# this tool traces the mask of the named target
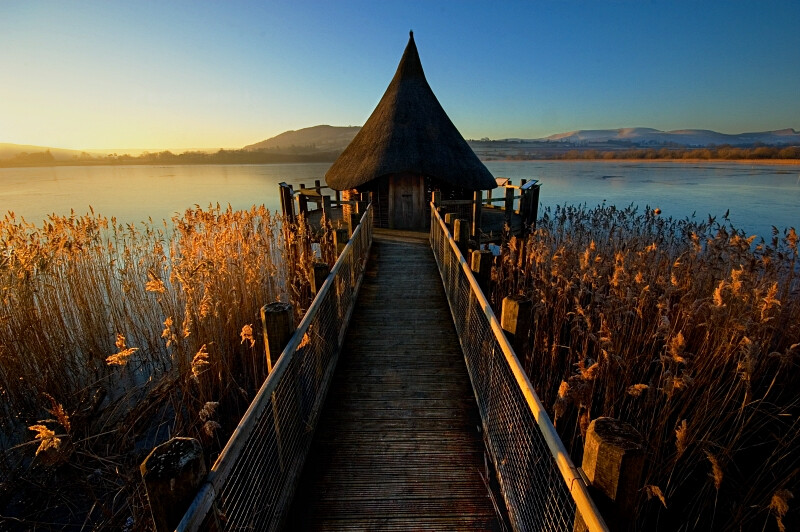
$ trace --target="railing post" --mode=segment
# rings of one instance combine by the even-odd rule
[[[501,316],[501,326],[518,356],[522,357],[525,342],[531,325],[532,307],[532,303],[530,300],[520,296],[509,296],[502,299]]]
[[[604,519],[612,530],[627,530],[631,527],[638,495],[645,458],[642,437],[636,429],[628,423],[608,417],[601,417],[592,421],[587,431],[582,464],[582,468],[589,482],[595,503],[597,504]],[[576,513],[575,532],[586,530],[580,515]]]
[[[445,224],[452,235],[454,235],[453,231],[454,223],[458,215],[457,213],[448,213],[444,214],[444,220]]]
[[[469,234],[469,222],[467,219],[459,218],[454,220],[453,235],[456,243],[461,251],[462,255],[466,256],[468,248]]]
[[[441,205],[442,197],[442,191],[438,190],[436,190],[432,192],[432,201],[435,207],[439,207]]]
[[[261,315],[266,352],[268,371],[271,372],[281,353],[291,337],[295,328],[294,321],[293,308],[291,304],[282,302],[276,302],[261,307]]]
[[[482,191],[479,190],[474,192],[472,210],[472,221],[471,234],[472,238],[476,243],[476,247],[480,248],[481,217],[482,213]]]
[[[202,447],[198,441],[192,438],[176,437],[155,447],[140,465],[140,470],[144,483],[156,531],[161,532],[173,531],[181,520],[200,487],[207,473]]]
[[[352,209],[348,221],[348,228],[349,234],[351,237],[358,226],[363,213],[353,212],[357,209]]]
[[[320,195],[321,195],[321,180],[315,180],[315,189],[317,194]]]
[[[510,226],[512,218],[512,215],[514,211],[513,207],[514,195],[515,188],[508,186],[505,189],[505,220]]]
[[[307,196],[301,192],[298,196],[298,200],[299,214],[304,215],[308,214],[308,205]]]
[[[341,227],[335,229],[334,234],[334,242],[336,249],[337,253],[337,257],[341,254],[345,247],[349,239],[348,229]]]
[[[322,197],[322,206],[323,214],[326,220],[331,221],[331,200],[330,196],[326,195]]]

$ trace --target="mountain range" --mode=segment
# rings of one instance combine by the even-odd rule
[[[709,130],[691,129],[664,131],[651,128],[628,128],[593,130],[580,130],[556,134],[541,138],[508,138],[497,140],[482,139],[468,141],[479,156],[487,159],[507,154],[508,150],[527,150],[531,153],[551,154],[575,148],[579,149],[622,150],[633,148],[681,147],[688,148],[728,145],[737,147],[770,146],[800,146],[800,132],[790,128],[772,131],[725,134]],[[260,152],[273,157],[279,155],[290,157],[314,156],[333,161],[350,142],[360,130],[359,126],[342,126],[319,125],[285,132],[276,136],[245,146],[241,150],[245,152]],[[8,161],[23,154],[34,154],[49,151],[53,161],[72,161],[77,163],[82,160],[105,156],[111,151],[136,155],[143,150],[93,150],[85,152],[40,146],[0,143],[0,160]]]

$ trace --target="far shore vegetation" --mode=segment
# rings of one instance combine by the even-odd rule
[[[221,149],[215,152],[193,151],[174,153],[170,151],[148,152],[137,155],[111,153],[106,155],[95,155],[85,152],[66,159],[57,157],[49,150],[30,153],[24,152],[7,159],[0,159],[0,167],[76,166],[97,165],[141,165],[164,164],[174,165],[225,164],[257,164],[333,162],[341,151],[317,151],[314,146],[293,146],[289,148],[256,150],[238,149]],[[489,143],[482,143],[474,147],[481,160],[623,160],[668,161],[732,161],[765,162],[790,161],[800,163],[800,146],[767,146],[739,147],[724,145],[699,148],[676,147],[611,149],[607,150],[582,147],[571,148],[567,146],[554,151],[540,148],[524,149],[501,149],[494,151]]]

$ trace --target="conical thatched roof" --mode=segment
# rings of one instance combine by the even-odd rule
[[[493,176],[475,154],[450,120],[427,83],[412,34],[394,77],[376,108],[357,135],[326,173],[326,184],[337,190],[353,189],[382,176],[393,174],[410,173],[428,176],[455,188],[471,190],[487,190],[496,186]]]

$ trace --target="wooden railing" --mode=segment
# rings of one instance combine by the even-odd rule
[[[515,530],[608,531],[607,527],[589,494],[587,486],[579,471],[572,462],[521,365],[498,320],[465,259],[436,208],[432,202],[430,241],[441,276],[480,412],[485,442],[495,468],[509,517]]]
[[[362,281],[366,262],[372,243],[372,209],[370,205],[361,215],[360,222],[280,356],[260,390],[212,468],[177,528],[180,532],[204,529],[227,530],[272,530],[280,527],[295,490],[314,432]]]

